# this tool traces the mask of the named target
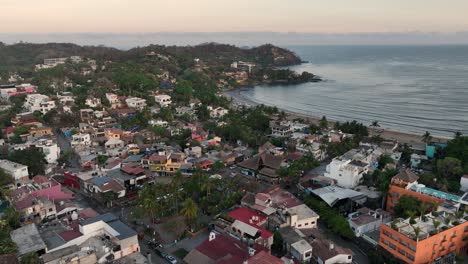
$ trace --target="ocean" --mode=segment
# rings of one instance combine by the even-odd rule
[[[242,92],[247,97],[254,102],[277,106],[282,109],[319,117],[325,115],[328,119],[340,121],[355,120],[368,125],[373,121],[378,121],[381,127],[395,131],[418,134],[428,131],[434,136],[452,137],[456,130],[468,135],[468,46],[447,46],[293,46],[287,47],[308,62],[290,68],[297,71],[309,71],[323,78],[324,82],[285,86],[258,86]]]

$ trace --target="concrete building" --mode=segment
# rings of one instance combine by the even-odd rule
[[[43,114],[45,114],[51,110],[56,108],[56,106],[55,101],[51,100],[48,96],[40,94],[27,94],[25,101],[24,106],[28,111],[33,112],[38,111],[42,113]]]
[[[85,101],[85,105],[86,105],[92,108],[100,107],[101,105],[101,100],[98,98],[90,97],[92,98],[87,98]]]
[[[271,127],[272,132],[272,136],[277,137],[289,137],[292,135],[293,131],[291,128],[291,127],[283,125],[277,124],[273,124]]]
[[[353,188],[359,185],[360,181],[364,175],[369,171],[372,156],[369,152],[360,150],[353,149],[339,157],[334,158],[327,166],[324,176],[331,178],[337,181],[337,185],[341,187],[348,188]]]
[[[18,181],[27,180],[29,179],[29,176],[28,167],[24,165],[14,162],[7,160],[0,160],[0,168],[13,177],[14,181]]]
[[[80,145],[87,146],[91,145],[91,138],[90,134],[84,133],[79,133],[81,134],[76,134],[72,135],[72,139],[71,144],[72,146],[76,146]]]
[[[161,95],[156,95],[154,96],[155,102],[159,104],[162,107],[166,107],[170,105],[172,103],[171,96],[163,94],[159,94]]]
[[[445,203],[437,208],[436,213],[430,213],[415,219],[398,219],[394,222],[381,225],[379,245],[395,257],[402,260],[407,263],[455,263],[455,255],[466,255],[468,251],[466,236],[468,229],[467,213],[461,210],[458,205]]]
[[[359,237],[366,233],[374,231],[379,229],[382,224],[390,222],[392,218],[391,214],[381,209],[373,210],[364,207],[359,209],[355,212],[348,215],[348,222],[351,228],[357,237]]]
[[[146,106],[146,100],[141,98],[135,97],[130,97],[125,100],[128,107],[131,108],[142,111]]]
[[[468,174],[464,175],[463,175],[460,180],[460,190],[464,192],[468,192]]]
[[[290,226],[299,229],[304,229],[313,228],[317,227],[317,223],[320,216],[316,213],[305,204],[301,204],[296,206],[284,209],[284,215],[286,215],[287,223]]]
[[[17,246],[17,253],[20,257],[25,255],[29,253],[36,253],[40,256],[46,252],[46,246],[43,240],[40,235],[36,224],[29,224],[31,225],[26,225],[12,231],[10,234],[12,240]]]
[[[349,249],[337,246],[332,242],[328,240],[322,239],[314,239],[311,243],[313,250],[312,255],[313,263],[322,264],[338,264],[353,263],[353,252]]]
[[[60,157],[60,149],[56,142],[50,139],[40,139],[35,141],[27,143],[29,147],[36,148],[40,149],[43,154],[44,152],[45,158],[48,164],[56,163],[58,158]]]
[[[312,251],[313,251],[312,247],[305,239],[305,235],[300,231],[291,227],[286,227],[278,229],[280,234],[283,240],[283,246],[284,250],[290,254],[295,259],[301,263],[310,261],[312,257]]]
[[[230,111],[226,109],[221,107],[213,108],[210,106],[209,105],[208,109],[210,112],[210,117],[213,118],[220,118],[227,114]]]

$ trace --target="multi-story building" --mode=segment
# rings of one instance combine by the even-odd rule
[[[26,97],[25,101],[24,106],[28,111],[33,112],[38,111],[42,113],[42,114],[46,114],[49,111],[56,108],[56,106],[55,101],[51,100],[48,96],[40,94],[28,94]]]
[[[163,94],[159,94],[154,96],[155,102],[159,104],[161,107],[165,107],[170,105],[172,103],[171,96]]]
[[[29,147],[40,149],[42,153],[44,153],[46,161],[50,164],[52,163],[56,163],[58,158],[60,157],[60,149],[56,142],[50,139],[38,139],[38,140],[31,142],[28,143]]]
[[[291,127],[283,125],[278,124],[274,124],[271,126],[272,134],[275,137],[289,137],[291,136],[293,132],[291,128]]]
[[[441,191],[429,188],[422,184],[419,184],[418,181],[419,177],[410,170],[406,169],[401,171],[395,176],[392,179],[387,194],[386,211],[393,212],[393,208],[398,202],[401,197],[405,195],[414,197],[426,203],[430,203],[441,204],[445,200],[457,202],[460,200],[460,197],[455,195],[446,193]]]
[[[86,105],[93,108],[100,107],[101,105],[101,100],[98,98],[90,97],[85,100],[85,105]]]
[[[427,214],[415,219],[397,219],[393,222],[381,225],[379,245],[395,257],[402,260],[407,263],[455,263],[455,256],[459,254],[464,255],[468,254],[468,220],[468,215],[464,210],[460,208],[460,204],[455,205],[446,203],[440,206],[432,213]]]
[[[91,145],[91,139],[90,134],[84,133],[79,133],[81,134],[76,134],[72,135],[72,139],[71,144],[73,146],[82,145],[87,146]]]
[[[337,185],[341,187],[348,188],[353,188],[357,186],[364,175],[369,171],[370,165],[372,161],[373,155],[367,151],[353,149],[339,157],[334,158],[327,166],[324,176],[331,178],[337,181]]]
[[[374,231],[380,228],[381,224],[390,222],[392,218],[390,213],[385,211],[381,209],[373,210],[368,208],[364,207],[359,209],[355,212],[348,215],[348,222],[351,228],[357,237],[359,237],[366,233]]]
[[[28,167],[24,165],[14,162],[7,160],[0,160],[0,168],[4,170],[7,173],[13,177],[14,181],[17,181],[28,180],[29,176]]]
[[[126,99],[126,103],[129,108],[132,108],[138,110],[143,110],[146,106],[146,100],[141,98],[135,97],[131,97]]]
[[[106,93],[105,95],[107,100],[108,100],[110,104],[113,109],[117,108],[121,106],[121,102],[118,95],[111,93]]]

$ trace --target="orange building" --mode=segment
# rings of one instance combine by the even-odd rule
[[[438,213],[425,215],[422,219],[416,219],[414,223],[410,223],[410,219],[401,219],[391,223],[381,225],[379,245],[395,257],[409,263],[438,263],[442,264],[450,263],[454,263],[456,254],[467,255],[468,233],[468,214],[457,215],[455,206],[449,209],[445,206],[439,206]],[[452,219],[449,223],[445,219]]]
[[[435,203],[439,205],[444,202],[444,199],[437,197],[428,195],[424,193],[413,190],[416,185],[417,187],[417,180],[420,178],[408,169],[403,171],[402,171],[392,178],[387,194],[386,207],[386,211],[393,213],[393,208],[398,202],[400,197],[404,195],[411,196],[416,198],[424,202],[429,203]]]

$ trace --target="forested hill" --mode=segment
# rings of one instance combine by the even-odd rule
[[[241,48],[231,45],[212,43],[203,44],[195,46],[170,46],[152,45],[145,47],[138,47],[126,51],[108,47],[98,46],[83,46],[67,43],[52,43],[42,44],[20,43],[8,45],[0,43],[0,70],[5,71],[26,71],[31,68],[36,64],[42,63],[45,58],[80,56],[94,59],[102,61],[111,61],[118,62],[133,61],[137,62],[150,52],[174,57],[179,61],[190,61],[197,58],[211,64],[216,63],[224,64],[228,62],[239,60],[252,62],[264,66],[285,66],[297,64],[301,62],[300,58],[290,51],[269,44],[247,49]]]

